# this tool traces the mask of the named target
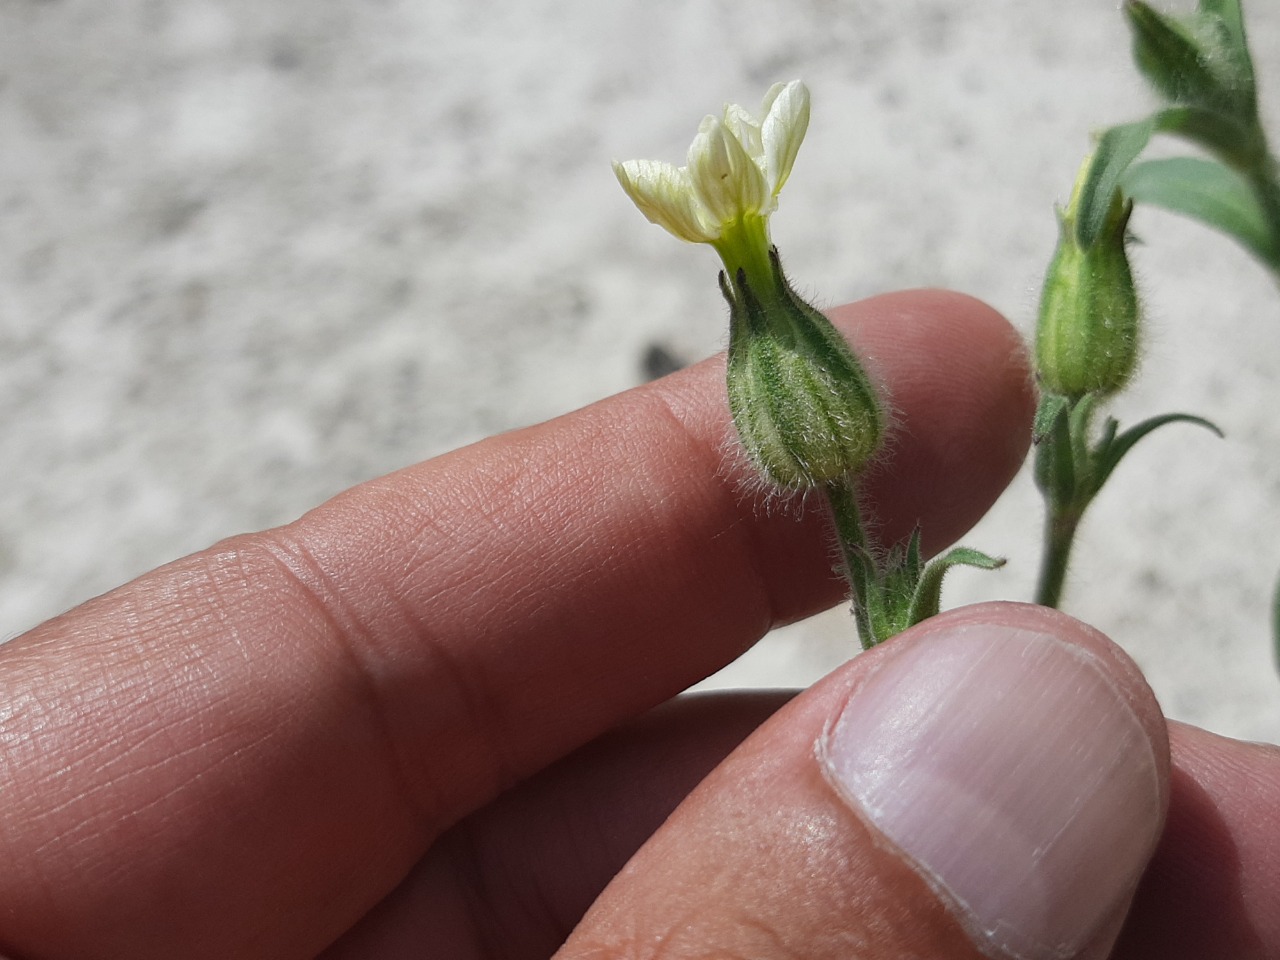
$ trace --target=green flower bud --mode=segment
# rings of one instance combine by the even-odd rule
[[[1082,244],[1075,227],[1079,193],[1092,161],[1087,159],[1068,208],[1059,214],[1060,238],[1043,286],[1035,344],[1037,372],[1044,389],[1074,399],[1088,394],[1109,395],[1123,388],[1137,366],[1140,317],[1140,306],[1125,247],[1127,225],[1133,206],[1116,190],[1103,227],[1091,245]]]
[[[862,469],[878,450],[884,431],[884,417],[876,392],[862,366],[827,318],[797,295],[783,274],[776,250],[768,250],[773,283],[761,284],[740,267],[731,281],[723,272],[719,284],[731,310],[727,378],[730,410],[742,444],[752,462],[769,483],[784,489],[803,489],[829,483]]]

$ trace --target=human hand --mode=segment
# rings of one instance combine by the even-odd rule
[[[1031,834],[1006,844],[998,817],[972,864],[983,883],[1014,899],[968,907],[1009,912],[1022,926],[998,934],[1015,947],[1052,921],[1081,956],[1100,956],[1169,810],[1169,818],[1116,957],[1278,956],[1280,762],[1275,752],[1173,725],[1169,768],[1163,719],[1133,666],[1096,634],[1062,616],[1012,604],[979,607],[940,618],[848,665],[795,699],[764,693],[666,700],[739,654],[772,626],[814,613],[840,597],[818,521],[758,513],[721,462],[729,431],[718,359],[552,422],[491,440],[353,489],[285,528],[235,539],[161,569],[0,647],[0,951],[15,957],[365,957],[530,958],[551,955],[593,902],[563,957],[973,957],[975,919],[936,890],[977,902],[919,840],[925,815],[961,825],[940,838],[978,831],[992,799],[1048,814],[1019,818],[1027,830],[1061,827],[1068,855],[1045,863]],[[868,488],[887,535],[896,539],[920,518],[928,546],[952,541],[987,508],[1022,459],[1031,411],[1027,377],[1013,332],[993,313],[964,298],[918,292],[876,299],[838,313],[893,393],[901,439]],[[907,805],[869,787],[867,757],[912,763],[939,727],[894,723],[915,700],[893,688],[899,682],[979,725],[1010,735],[951,747],[962,778]],[[1014,895],[1038,884],[1048,904],[1081,880],[1064,920],[1033,917]],[[1004,725],[989,693],[1004,680],[1023,722]],[[1061,777],[1108,763],[1118,772],[1080,792]],[[947,678],[956,654],[982,657],[980,668]],[[927,786],[932,773],[923,759],[908,773]]]

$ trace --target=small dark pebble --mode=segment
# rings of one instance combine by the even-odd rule
[[[646,349],[641,359],[641,366],[646,380],[655,380],[681,369],[688,364],[661,344],[652,343]]]

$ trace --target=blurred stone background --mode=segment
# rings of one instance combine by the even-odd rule
[[[0,638],[11,635],[156,565],[234,533],[284,522],[351,484],[507,428],[552,416],[640,382],[653,348],[690,362],[724,346],[724,319],[711,251],[680,245],[641,219],[612,180],[610,158],[682,158],[699,118],[729,99],[752,105],[773,80],[803,76],[814,94],[813,125],[773,228],[797,280],[832,304],[903,286],[947,285],[987,300],[1028,330],[1056,230],[1051,204],[1065,198],[1091,129],[1139,116],[1148,102],[1115,1],[961,3],[956,0],[523,0],[0,0]],[[1169,714],[1236,736],[1280,740],[1280,685],[1272,661],[1267,607],[1280,562],[1280,297],[1267,275],[1225,240],[1175,218],[1142,210],[1132,226],[1148,243],[1136,253],[1151,320],[1143,379],[1116,409],[1125,422],[1176,409],[1204,414],[1226,428],[1225,444],[1194,428],[1170,428],[1145,442],[1096,504],[1082,539],[1067,608],[1119,639],[1142,664]],[[1037,559],[1039,499],[1025,476],[966,542],[1011,558],[1004,573],[955,575],[947,603],[1028,595]],[[777,633],[711,684],[805,684],[847,657],[855,644],[846,614],[839,611]],[[1247,11],[1268,116],[1280,141],[1280,5],[1252,0]]]

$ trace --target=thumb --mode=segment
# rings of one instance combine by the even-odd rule
[[[940,616],[844,666],[776,714],[709,776],[611,883],[559,953],[557,958],[730,958],[819,960],[988,957],[1027,960],[1106,957],[1161,830],[1168,797],[1168,746],[1161,711],[1134,664],[1100,634],[1057,612],[1014,604],[991,604]]]

